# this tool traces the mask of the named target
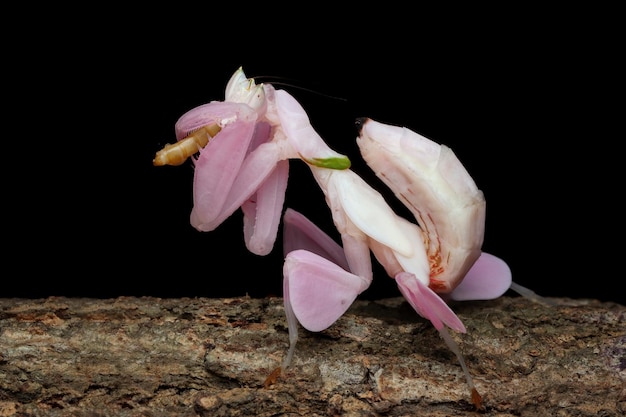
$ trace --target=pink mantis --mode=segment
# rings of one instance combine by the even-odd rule
[[[279,370],[288,367],[292,361],[298,336],[298,323],[308,330],[316,332],[326,329],[341,317],[360,293],[367,289],[373,279],[371,253],[396,282],[400,291],[417,313],[430,321],[459,360],[471,389],[473,402],[479,407],[481,400],[468,371],[459,348],[446,330],[446,326],[458,332],[466,332],[463,324],[446,303],[447,299],[464,300],[497,298],[512,286],[511,273],[505,261],[481,251],[484,236],[485,202],[482,193],[452,151],[409,130],[365,119],[357,120],[359,131],[357,142],[364,160],[415,216],[415,224],[397,215],[380,194],[349,168],[351,160],[329,148],[313,128],[304,109],[291,95],[268,84],[256,86],[253,79],[247,79],[240,67],[227,84],[225,102],[215,101],[191,110],[180,118],[176,125],[178,144],[166,146],[155,158],[155,165],[173,163],[199,152],[195,159],[194,196],[191,224],[200,231],[212,231],[241,206],[244,216],[244,239],[249,250],[262,256],[273,249],[282,212],[288,176],[288,159],[299,159],[305,162],[323,192],[342,241],[340,246],[303,215],[289,208],[284,213],[284,281],[283,294],[289,332],[289,350]]]

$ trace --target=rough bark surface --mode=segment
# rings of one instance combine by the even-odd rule
[[[471,402],[468,387],[458,362],[431,324],[417,315],[401,298],[376,301],[357,301],[338,322],[320,334],[301,330],[293,365],[270,386],[263,386],[267,378],[281,363],[289,342],[281,298],[257,299],[243,297],[228,299],[189,298],[181,299],[138,298],[95,299],[63,298],[31,299],[0,299],[0,416],[426,416],[624,416],[626,412],[626,306],[589,300],[552,299],[558,304],[550,307],[517,296],[482,302],[456,303],[452,306],[467,327],[467,334],[452,334],[463,351],[471,374],[483,398],[484,410],[477,411]]]

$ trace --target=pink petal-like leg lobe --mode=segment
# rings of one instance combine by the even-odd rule
[[[482,252],[480,256],[470,269],[461,282],[449,295],[451,299],[459,301],[472,300],[486,300],[498,298],[510,288],[512,280],[512,275],[509,266],[501,259],[488,253]]]
[[[299,249],[303,249],[319,255],[329,260],[348,271],[350,269],[343,249],[340,245],[307,218],[299,212],[291,208],[287,208],[283,217],[283,252],[285,256],[290,252]]]
[[[305,250],[296,250],[291,252],[286,256],[283,269],[284,277],[287,282],[288,294],[283,294],[289,301],[296,317],[302,326],[308,330],[316,332],[326,329],[344,314],[362,290],[364,284],[363,279],[347,271],[321,256]]]
[[[402,272],[395,276],[398,287],[405,298],[414,309],[423,317],[429,320],[438,331],[442,328],[444,324],[458,332],[465,333],[466,329],[461,321],[458,317],[442,299],[433,291],[416,278],[412,273]]]
[[[397,275],[396,278],[400,291],[415,310],[426,319],[430,320],[441,336],[450,350],[456,355],[467,381],[471,393],[472,399],[478,409],[481,403],[481,397],[476,388],[465,362],[461,349],[451,336],[446,328],[444,324],[458,332],[465,333],[466,330],[463,324],[457,316],[439,296],[409,273],[404,272]]]

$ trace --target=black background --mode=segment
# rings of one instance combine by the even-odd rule
[[[239,210],[215,231],[201,234],[188,224],[192,203],[192,165],[153,167],[153,155],[166,144],[174,141],[174,123],[183,113],[206,102],[223,99],[226,82],[240,65],[247,75],[288,90],[306,109],[313,125],[331,147],[350,156],[355,170],[382,192],[399,213],[406,214],[361,160],[355,142],[354,118],[366,116],[385,123],[402,125],[453,149],[487,197],[487,218],[484,250],[508,261],[515,281],[544,295],[624,302],[621,262],[620,163],[608,163],[624,134],[605,130],[607,123],[617,122],[611,100],[624,100],[617,92],[616,51],[606,46],[613,34],[593,32],[574,23],[555,30],[552,19],[514,22],[507,17],[461,27],[445,20],[438,29],[419,30],[425,18],[396,12],[392,30],[378,26],[385,19],[374,12],[337,20],[337,32],[328,21],[298,28],[300,20],[280,18],[259,12],[246,23],[223,14],[203,22],[195,15],[190,22],[151,23],[144,17],[115,18],[95,28],[87,21],[69,30],[38,36],[28,48],[19,47],[9,65],[14,75],[6,77],[6,90],[19,92],[10,102],[6,126],[16,128],[8,137],[5,173],[5,267],[2,297],[84,296],[89,297],[145,296],[176,297],[280,296],[282,292],[282,256],[280,244],[265,258],[245,250]],[[308,169],[299,161],[291,161],[286,205],[303,212],[335,237],[328,209]],[[362,296],[369,299],[400,295],[392,280],[375,264],[374,283]]]

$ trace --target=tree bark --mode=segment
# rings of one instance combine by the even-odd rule
[[[335,324],[323,332],[311,333],[301,328],[292,366],[271,382],[266,380],[282,362],[289,345],[282,299],[231,298],[227,299],[192,298],[172,299],[123,297],[112,299],[55,298],[40,299],[0,299],[0,416],[399,416],[623,416],[626,412],[626,306],[590,300],[552,299],[557,304],[549,307],[518,296],[488,301],[451,304],[467,328],[466,334],[451,333],[461,349],[477,388],[483,397],[483,410],[475,410],[460,364],[431,324],[416,314],[401,298],[356,302]]]

